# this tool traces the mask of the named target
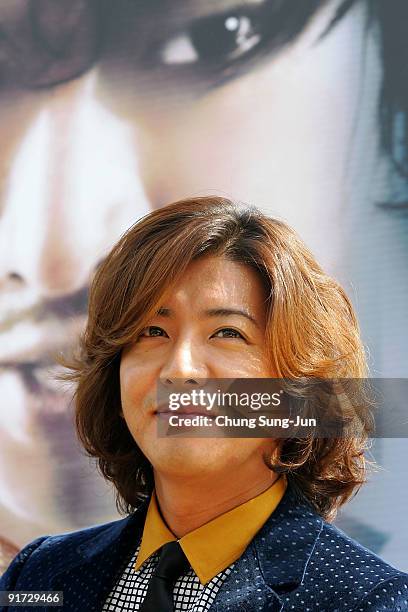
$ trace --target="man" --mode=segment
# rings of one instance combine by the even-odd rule
[[[406,201],[406,188],[395,189],[387,173],[389,159],[400,150],[397,126],[404,128],[404,58],[406,1],[389,3],[336,1],[274,2],[149,2],[73,0],[3,0],[0,7],[1,41],[1,76],[0,128],[2,136],[0,230],[0,392],[4,417],[0,427],[0,531],[19,548],[41,533],[78,529],[91,519],[95,522],[115,517],[110,494],[77,450],[69,412],[69,395],[51,380],[56,354],[68,347],[84,324],[89,277],[123,231],[139,216],[173,198],[214,189],[259,203],[295,226],[326,265],[357,289],[362,324],[378,375],[406,376],[406,340],[401,330],[407,328],[405,272],[406,219],[398,212]],[[384,499],[394,495],[406,445],[393,441],[386,454],[388,470],[381,475]],[[386,509],[368,499],[360,514],[386,532],[390,527]],[[391,542],[390,558],[406,555],[399,534],[366,539],[376,550],[388,536]],[[383,114],[389,146],[384,161],[377,113],[380,101],[389,103]],[[376,202],[391,202],[392,206],[377,209]],[[4,570],[10,557],[3,545]],[[402,122],[391,121],[400,109]]]
[[[17,556],[0,582],[0,591],[42,590],[63,591],[64,610],[197,610],[228,611],[253,610],[323,610],[328,611],[408,610],[408,576],[381,560],[328,522],[365,480],[365,437],[345,438],[292,437],[281,441],[274,437],[158,436],[158,426],[170,411],[159,401],[158,388],[198,390],[219,379],[312,378],[361,378],[367,371],[355,313],[343,289],[321,269],[307,247],[286,224],[222,198],[210,197],[181,201],[145,216],[125,234],[100,267],[91,287],[88,323],[69,377],[76,381],[76,426],[87,453],[97,458],[103,475],[115,485],[118,507],[130,515],[122,520],[60,536],[42,537],[31,543]]]

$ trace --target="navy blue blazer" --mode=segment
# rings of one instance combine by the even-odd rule
[[[280,611],[310,612],[314,611],[327,612],[408,611],[408,575],[394,568],[350,538],[336,527],[326,522],[306,503],[297,499],[289,485],[281,502],[235,564],[233,570],[221,587],[211,607],[211,612]],[[123,571],[135,549],[142,532],[147,506],[146,501],[133,513],[124,519],[66,534],[39,538],[29,544],[17,555],[0,581],[0,590],[46,590],[63,591],[64,599],[63,610],[69,612],[100,612],[107,596]],[[0,607],[1,611],[10,610],[30,612],[34,610],[48,611],[61,608]]]

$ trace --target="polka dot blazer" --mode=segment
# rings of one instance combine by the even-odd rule
[[[336,527],[326,522],[306,503],[297,499],[289,485],[282,501],[232,568],[220,587],[209,609],[210,612],[289,611],[304,612],[408,612],[408,575],[391,566],[350,538]],[[62,535],[41,537],[26,546],[15,558],[0,580],[0,590],[46,590],[63,591],[64,599],[63,612],[101,612],[108,595],[123,573],[134,553],[141,536],[148,503],[143,503],[136,512],[121,520]],[[31,612],[33,608],[19,606],[8,610]],[[36,607],[35,610],[45,612],[51,608]],[[8,609],[0,606],[1,612]]]

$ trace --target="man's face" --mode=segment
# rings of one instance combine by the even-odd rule
[[[52,382],[48,373],[57,353],[75,341],[85,321],[88,279],[123,231],[145,212],[180,197],[215,191],[254,203],[273,215],[281,216],[298,229],[323,264],[342,271],[345,256],[342,240],[346,203],[354,204],[353,195],[345,197],[344,179],[350,166],[360,178],[359,167],[349,156],[355,119],[359,121],[359,142],[364,145],[363,163],[377,150],[365,144],[374,132],[377,95],[377,56],[371,32],[366,35],[365,3],[359,3],[323,40],[316,41],[332,17],[338,2],[329,2],[290,45],[258,56],[254,51],[271,33],[261,27],[264,2],[198,2],[145,2],[137,18],[126,18],[123,32],[118,18],[117,38],[123,43],[106,47],[101,62],[85,76],[59,86],[37,90],[2,88],[0,104],[0,133],[2,141],[0,184],[0,387],[3,416],[0,431],[0,483],[2,504],[10,514],[1,520],[9,533],[23,541],[49,529],[58,530],[106,517],[105,495],[95,495],[95,475],[82,460],[74,438],[68,395]],[[38,524],[25,534],[15,528],[15,516]],[[2,2],[0,18],[16,6],[24,8],[26,1]],[[211,32],[217,32],[218,46],[211,43]],[[360,160],[358,147],[353,149],[353,158]],[[49,1],[47,14],[58,6]],[[365,198],[364,187],[357,196]]]
[[[265,349],[265,306],[266,294],[258,274],[248,266],[217,257],[207,256],[192,262],[176,286],[172,288],[154,318],[122,355],[120,369],[120,384],[123,416],[134,439],[157,473],[179,476],[231,473],[249,460],[258,464],[260,470],[265,468],[262,458],[264,454],[270,457],[276,443],[272,440],[255,438],[202,437],[167,436],[158,438],[158,432],[157,393],[159,382],[170,391],[181,383],[185,391],[200,388],[204,380],[226,378],[253,378],[272,377],[273,373]],[[227,311],[240,311],[245,314],[237,314]]]

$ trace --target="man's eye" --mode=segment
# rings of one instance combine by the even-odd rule
[[[239,338],[244,339],[244,337],[237,330],[230,328],[223,328],[214,334],[215,337],[228,338]]]
[[[256,24],[256,20],[246,14],[230,14],[221,15],[202,18],[193,23],[188,30],[170,39],[162,48],[160,53],[161,61],[166,65],[189,64],[199,62],[211,64],[234,60],[239,58],[259,44],[261,40],[260,27]]]
[[[166,333],[162,328],[155,326],[149,326],[142,330],[143,331],[139,334],[139,338],[144,337],[168,337]]]

